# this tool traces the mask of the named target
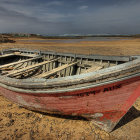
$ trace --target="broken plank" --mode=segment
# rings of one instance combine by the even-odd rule
[[[78,63],[79,62],[74,62],[72,63],[63,65],[52,70],[41,74],[36,76],[34,77],[36,78],[42,78],[50,76],[62,70],[74,65]]]
[[[45,64],[53,62],[58,60],[58,57],[57,59],[49,60],[51,61],[46,61],[36,64],[23,68],[18,70],[14,70],[10,72],[7,74],[5,75],[7,76],[11,76],[15,74],[17,75],[17,74],[25,71],[31,69],[41,66]]]
[[[30,61],[42,58],[42,56],[38,57],[36,57],[24,60],[18,61],[19,62],[15,62],[8,64],[7,64],[0,66],[0,70],[1,69],[14,65],[27,62]]]

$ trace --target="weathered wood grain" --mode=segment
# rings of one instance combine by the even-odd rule
[[[15,74],[23,72],[27,70],[35,68],[41,66],[45,64],[46,64],[59,60],[57,59],[52,59],[54,60],[46,61],[33,65],[29,66],[28,67],[17,70],[14,70],[10,72],[7,74],[5,75],[7,76],[11,76]]]
[[[28,62],[34,60],[42,58],[42,56],[38,56],[40,57],[29,58],[31,59],[22,60],[17,62],[12,62],[14,63],[7,64],[0,66],[0,69],[4,69],[3,68],[15,65],[22,63]]]
[[[74,62],[72,63],[63,65],[50,71],[44,73],[36,76],[36,78],[40,78],[47,77],[60,71],[65,69],[78,63],[79,62]]]

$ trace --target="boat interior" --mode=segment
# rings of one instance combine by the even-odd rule
[[[12,78],[20,79],[33,78],[41,78],[52,79],[60,77],[64,77],[68,76],[77,75],[84,73],[93,72],[102,69],[118,65],[132,60],[131,59],[130,57],[124,57],[110,56],[90,55],[80,55],[62,53],[48,52],[33,51],[19,50],[7,50],[9,51],[5,51],[1,52],[0,57],[0,75],[6,76]]]

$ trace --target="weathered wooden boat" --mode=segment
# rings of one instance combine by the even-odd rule
[[[10,100],[20,105],[29,109],[34,110],[57,114],[70,115],[77,116],[81,116],[93,121],[97,125],[106,131],[110,132],[115,126],[118,122],[126,113],[140,95],[140,56],[110,56],[90,55],[68,54],[51,52],[39,51],[31,51],[23,49],[9,49],[1,52],[0,59],[0,89],[1,94]]]

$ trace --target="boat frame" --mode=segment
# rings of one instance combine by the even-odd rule
[[[117,63],[121,61],[126,63],[99,70],[99,71],[85,73],[77,75],[70,76],[51,79],[38,78],[20,79],[10,78],[6,76],[0,75],[0,90],[3,90],[2,95],[6,97],[10,100],[15,102],[23,106],[32,110],[36,110],[56,114],[70,115],[77,116],[81,116],[93,121],[97,125],[103,129],[108,132],[112,131],[121,118],[123,117],[133,104],[140,95],[140,56],[111,56],[89,55],[74,54],[64,53],[59,53],[46,51],[31,51],[24,49],[8,49],[1,52],[2,55],[15,52],[19,52],[23,54],[33,55],[35,54],[40,56],[45,55],[71,57],[77,60],[87,59],[98,60],[102,61],[103,60],[109,61],[109,60],[113,61]],[[44,107],[40,106],[46,101],[50,102],[49,107]],[[114,100],[117,96],[118,103],[113,106],[112,98]],[[92,109],[94,105],[91,101],[95,102],[96,108]],[[78,108],[74,109],[74,105],[80,106],[78,111]],[[133,90],[128,90],[130,86]],[[79,105],[81,101],[84,105]],[[115,108],[111,110],[111,105]],[[66,105],[67,102],[72,105]],[[58,105],[62,103],[60,102],[64,103],[60,106]],[[54,107],[51,108],[50,104]],[[125,94],[121,93],[125,91]],[[92,100],[89,98],[93,98]],[[124,98],[124,100],[121,99]]]

